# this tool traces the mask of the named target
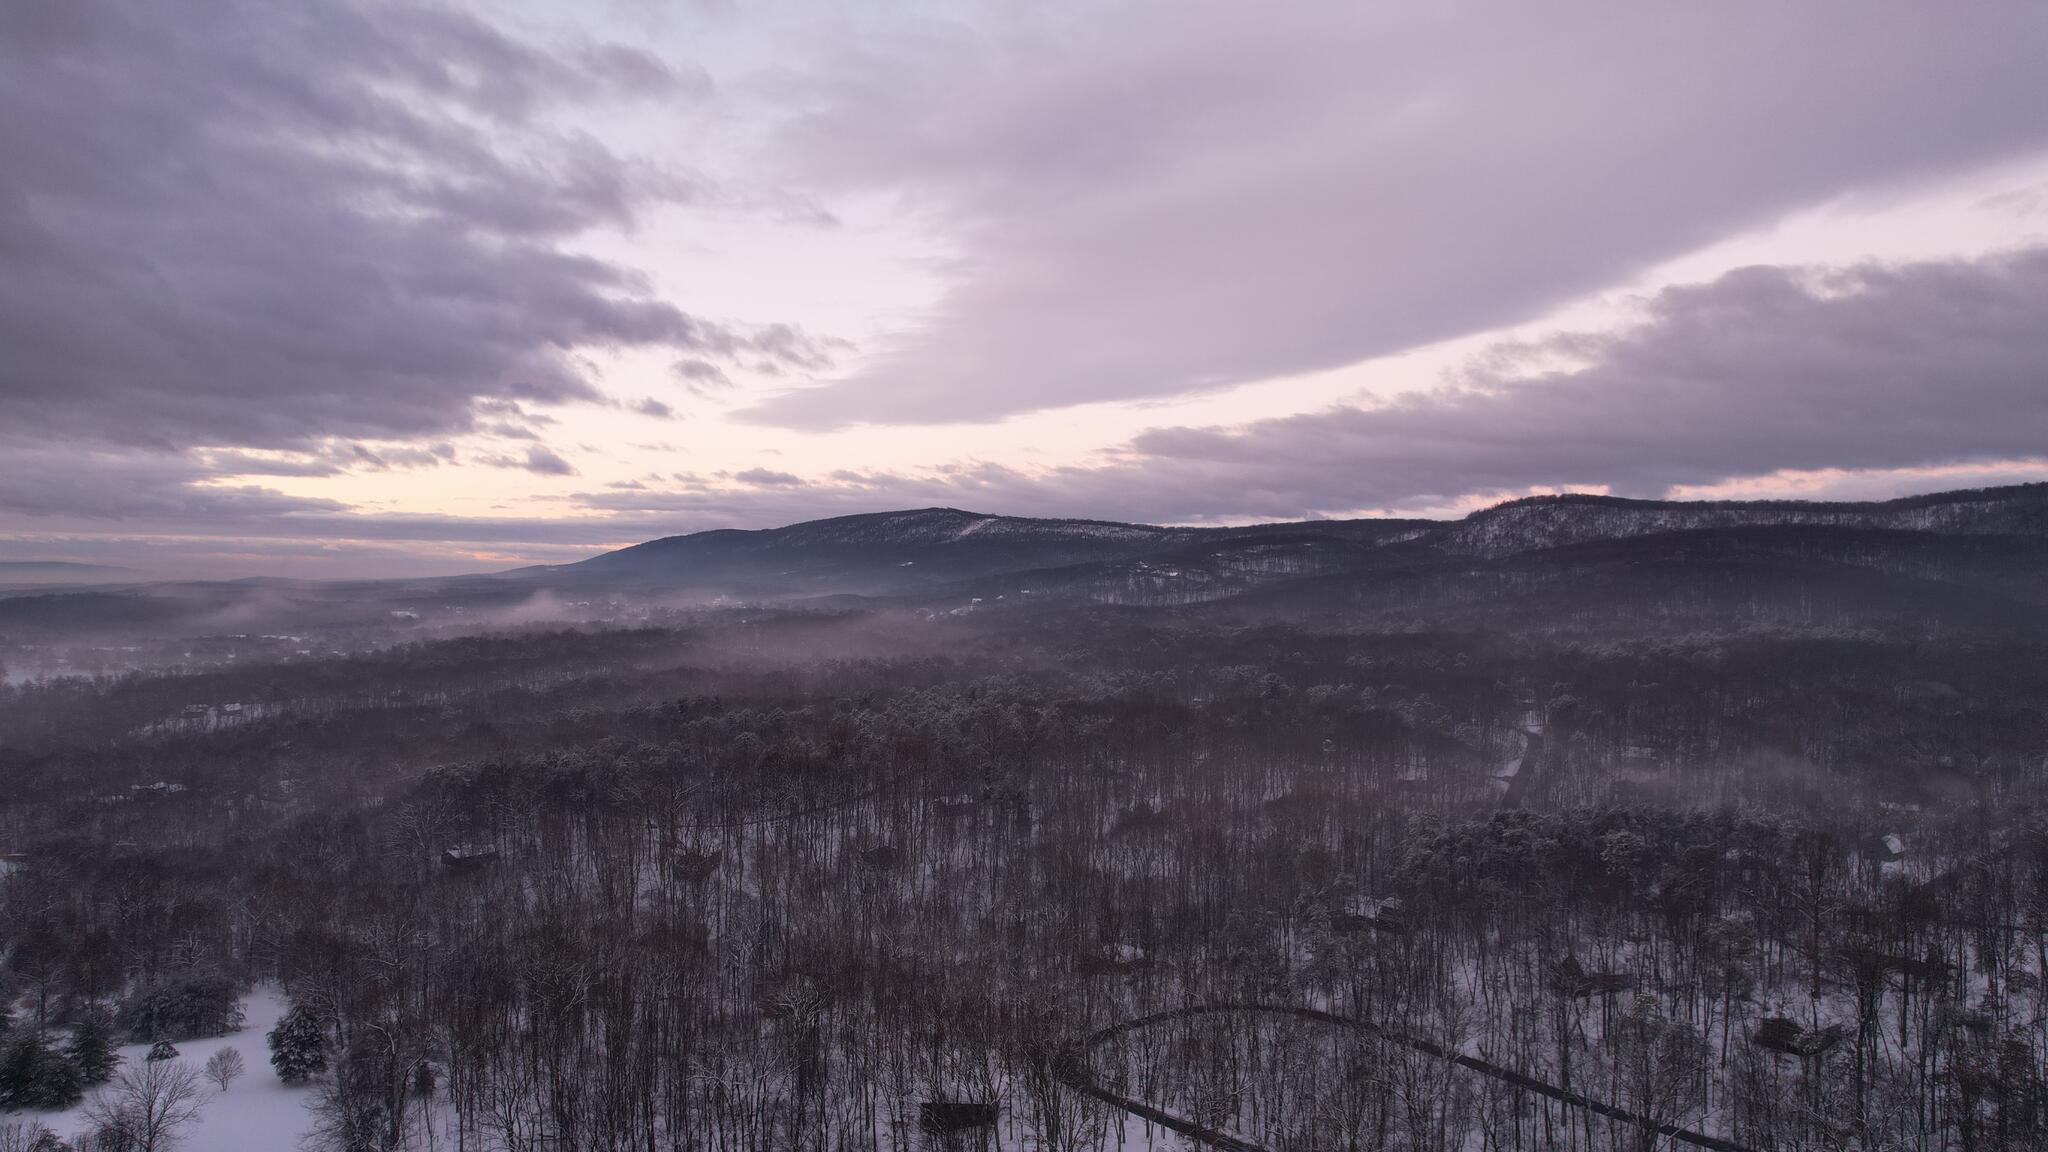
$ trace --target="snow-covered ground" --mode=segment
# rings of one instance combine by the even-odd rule
[[[182,1133],[181,1147],[195,1152],[285,1152],[297,1148],[310,1123],[306,1105],[314,1096],[310,1087],[285,1087],[270,1065],[266,1036],[287,1009],[280,989],[268,985],[259,987],[244,1000],[245,1024],[240,1032],[223,1037],[178,1043],[179,1058],[198,1071],[217,1050],[230,1047],[241,1051],[246,1072],[223,1093],[209,1081],[204,1083],[206,1105],[199,1121]],[[82,1106],[64,1112],[30,1114],[69,1141],[88,1130]],[[150,1045],[142,1044],[120,1047],[123,1066],[143,1062]]]

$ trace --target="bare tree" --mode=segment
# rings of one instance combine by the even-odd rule
[[[164,1152],[176,1146],[183,1130],[198,1120],[204,1105],[201,1076],[181,1059],[127,1065],[109,1084],[94,1094],[85,1107],[85,1115],[96,1131],[113,1133],[133,1152]]]
[[[209,1058],[203,1069],[206,1078],[216,1084],[222,1092],[227,1091],[232,1082],[245,1072],[245,1061],[239,1051],[231,1047],[221,1047]]]
[[[48,1128],[34,1119],[0,1119],[0,1152],[36,1152],[40,1149],[49,1147],[55,1138]]]

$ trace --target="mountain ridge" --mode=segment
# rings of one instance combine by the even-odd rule
[[[1078,518],[1033,518],[936,507],[848,515],[755,530],[719,529],[659,538],[570,564],[522,569],[500,575],[549,583],[723,589],[730,595],[771,597],[834,594],[889,596],[959,585],[994,576],[1145,562],[1197,564],[1205,558],[1241,568],[1248,550],[1266,550],[1265,566],[1285,568],[1272,554],[1285,549],[1308,564],[1309,554],[1409,545],[1445,556],[1493,559],[1578,544],[1722,528],[1766,527],[2048,537],[2048,483],[1930,493],[1881,501],[1668,501],[1573,493],[1522,498],[1483,508],[1457,520],[1375,518],[1280,521],[1238,526],[1177,526]]]

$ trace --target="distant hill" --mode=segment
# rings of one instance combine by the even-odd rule
[[[1345,542],[1373,542],[1430,524],[1425,521],[1361,520],[1223,528],[1183,528],[1089,520],[1029,518],[981,514],[948,507],[832,518],[759,531],[717,530],[659,539],[573,564],[517,570],[507,576],[553,585],[588,585],[640,590],[667,589],[722,593],[742,598],[840,594],[890,597],[993,575],[1171,554],[1192,547],[1302,536]]]
[[[1036,519],[936,508],[840,517],[757,531],[719,530],[657,539],[578,562],[478,576],[407,581],[139,584],[134,573],[101,565],[0,563],[0,643],[114,634],[181,635],[296,633],[321,629],[490,628],[553,620],[631,620],[655,609],[731,601],[822,608],[875,608],[963,614],[1014,609],[1161,610],[1249,626],[1291,621],[1356,633],[1569,631],[1592,638],[1711,635],[1786,629],[1833,635],[2048,635],[2048,483],[1869,502],[1676,502],[1573,495],[1514,500],[1455,520],[1314,520],[1232,527],[1179,527],[1078,519]]]
[[[1496,556],[1575,543],[1708,528],[1798,526],[1899,530],[1943,534],[2048,536],[2048,483],[1997,488],[1953,491],[1878,502],[1729,501],[1699,502],[1634,500],[1578,494],[1524,498],[1481,510],[1446,528],[1439,537],[1445,549],[1466,554]]]
[[[1139,605],[1197,605],[1290,586],[1357,591],[1393,580],[1442,580],[1474,573],[1473,564],[1515,562],[1520,587],[1546,566],[1582,572],[1588,566],[1699,563],[1703,570],[1735,563],[1744,573],[1772,565],[1832,571],[1853,569],[1979,586],[2026,599],[2043,577],[2036,561],[2048,547],[2048,483],[1934,494],[1880,502],[1683,502],[1571,495],[1517,499],[1453,521],[1375,519],[1302,521],[1238,527],[1194,528],[1073,519],[1035,519],[939,508],[840,517],[757,531],[719,530],[659,539],[573,564],[517,570],[500,578],[564,588],[759,600],[853,597],[942,604],[1028,597]]]
[[[57,561],[0,561],[0,585],[109,583],[137,580],[141,575],[133,569],[115,566]]]

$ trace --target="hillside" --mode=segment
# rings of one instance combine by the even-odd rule
[[[1361,519],[1197,528],[1071,519],[1035,519],[938,508],[834,518],[757,531],[720,530],[663,538],[573,564],[518,570],[504,579],[575,590],[768,600],[847,596],[939,604],[1031,597],[1149,606],[1200,605],[1300,583],[1339,586],[1353,599],[1389,573],[1456,583],[1511,559],[1523,573],[1635,565],[1652,558],[1683,567],[1688,558],[1712,567],[1727,552],[1752,568],[1861,571],[1988,588],[2028,601],[2038,597],[2040,543],[2048,540],[2048,484],[1943,493],[1882,502],[1678,502],[1572,495],[1513,500],[1455,521]],[[1605,544],[1611,547],[1549,561],[1531,559],[1539,554]]]

